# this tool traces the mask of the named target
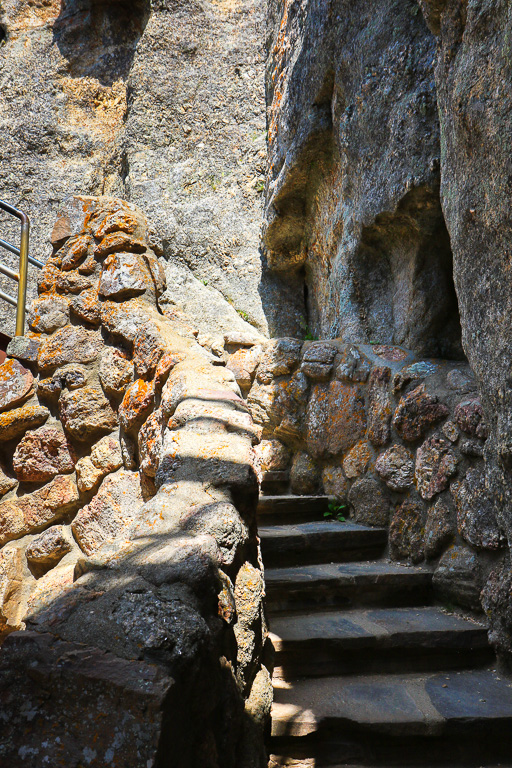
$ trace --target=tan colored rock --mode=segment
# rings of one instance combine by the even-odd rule
[[[128,359],[127,353],[114,347],[107,347],[102,351],[99,372],[99,376],[101,384],[104,390],[108,395],[113,396],[123,394],[128,386],[132,383],[134,378],[132,361]]]
[[[43,296],[33,301],[27,313],[29,327],[35,332],[50,334],[69,323],[69,300],[63,297],[55,296],[48,297]]]
[[[121,448],[118,440],[114,437],[110,436],[106,436],[94,445],[91,450],[91,458],[93,465],[107,473],[115,471],[122,466],[122,461]]]
[[[185,359],[185,355],[181,353],[166,353],[160,360],[155,370],[154,383],[156,392],[160,392],[167,381],[169,375],[176,365]]]
[[[111,299],[124,299],[136,296],[141,294],[151,287],[147,271],[140,258],[136,254],[124,252],[109,255],[105,260],[99,286],[99,295],[104,298]]]
[[[28,397],[32,390],[34,380],[31,372],[25,368],[17,360],[9,359],[0,365],[0,412],[15,407]]]
[[[11,490],[18,484],[16,478],[14,478],[7,473],[5,468],[0,463],[0,496],[4,495],[10,490]]]
[[[59,253],[62,253],[62,258],[61,269],[67,271],[76,269],[81,261],[87,257],[90,247],[92,250],[93,240],[88,234],[83,234],[69,239],[64,247]]]
[[[372,456],[371,448],[366,441],[359,441],[356,445],[352,447],[343,460],[343,467],[344,473],[347,478],[352,479],[359,477],[365,473],[370,463]]]
[[[119,417],[120,423],[124,430],[128,432],[138,429],[143,423],[149,414],[154,402],[154,387],[153,382],[148,382],[138,378],[128,389],[119,408]]]
[[[101,320],[101,306],[98,300],[98,292],[92,288],[81,293],[71,300],[69,307],[71,311],[80,319],[95,326],[99,324]]]
[[[116,231],[105,236],[95,248],[95,254],[98,259],[102,259],[114,252],[118,252],[122,251],[126,252],[143,253],[147,247],[143,241],[125,232]]]
[[[94,331],[89,331],[79,326],[68,325],[55,333],[51,338],[44,342],[39,352],[38,359],[39,367],[43,370],[47,368],[53,368],[71,363],[90,363],[96,360],[103,344],[100,334]]]
[[[124,207],[105,216],[97,228],[94,232],[95,238],[99,239],[116,232],[121,232],[132,235],[137,230],[139,223],[136,215],[127,209],[127,207]]]
[[[265,347],[257,373],[257,381],[263,384],[269,383],[273,378],[291,373],[299,366],[302,342],[296,339],[288,338],[282,338],[269,341]]]
[[[73,271],[64,272],[60,271],[56,274],[55,281],[55,287],[58,293],[65,294],[78,294],[91,288],[96,285],[97,286],[98,281],[92,276],[83,275],[80,270],[71,270]]]
[[[75,507],[79,499],[77,487],[71,477],[59,475],[52,481],[36,491],[17,498],[4,501],[0,503],[0,546],[11,540],[16,539],[28,534],[37,532],[48,525],[57,521],[62,518]]]
[[[0,414],[0,440],[5,441],[19,437],[25,433],[28,429],[34,429],[42,425],[48,418],[51,412],[46,408],[42,406],[25,405],[25,406]]]
[[[77,486],[80,492],[88,492],[98,486],[105,474],[102,470],[96,467],[89,456],[81,458],[76,465]]]
[[[277,471],[281,471],[285,470],[289,467],[291,459],[291,450],[284,445],[280,441],[271,439],[272,440],[262,440],[260,444],[255,448],[255,453],[260,467],[263,472]]]
[[[236,380],[242,390],[248,390],[251,385],[262,354],[262,346],[258,346],[244,347],[239,349],[228,357],[227,368],[232,371],[235,375]]]
[[[166,351],[165,346],[165,342],[155,326],[148,324],[139,331],[135,337],[133,349],[133,361],[135,369],[135,375],[138,377],[144,377],[151,376],[155,371],[160,360]]]
[[[166,290],[167,284],[165,272],[161,263],[150,251],[146,251],[142,257],[150,272],[154,285],[156,295],[158,299],[164,292]]]
[[[59,397],[63,389],[74,390],[86,386],[88,378],[88,373],[85,367],[78,365],[69,364],[60,368],[50,377],[39,381],[37,389],[38,396],[46,399],[53,400]]]
[[[139,299],[135,298],[121,303],[110,301],[101,302],[101,318],[102,324],[108,332],[123,339],[125,342],[132,343],[134,339],[141,327],[148,322],[148,317],[147,306]]]
[[[45,482],[60,474],[71,473],[74,469],[76,458],[73,449],[63,432],[53,427],[42,427],[36,430],[28,432],[19,443],[15,451],[13,459],[13,466],[18,480],[29,482]]]
[[[23,572],[22,553],[20,549],[12,547],[3,549],[0,553],[0,641],[9,633],[22,628],[21,621],[22,608],[20,599],[22,590]]]
[[[68,553],[73,549],[73,541],[69,531],[65,526],[60,525],[58,526],[53,526],[32,541],[25,551],[25,555],[29,563],[38,566],[55,566]]]
[[[162,412],[159,409],[150,415],[140,430],[138,436],[139,456],[141,472],[150,477],[155,477],[157,471],[163,444],[163,433],[165,422]]]
[[[59,399],[59,412],[64,429],[74,438],[79,441],[88,441],[104,433],[110,432],[118,425],[117,417],[101,390],[94,387],[88,386],[76,391],[62,393]]]
[[[79,512],[72,524],[73,533],[80,547],[85,554],[90,555],[112,542],[126,530],[136,517],[143,502],[138,474],[122,470],[113,475],[109,475],[103,482],[97,494],[90,503]]]

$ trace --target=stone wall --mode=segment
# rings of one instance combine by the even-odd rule
[[[358,523],[389,528],[389,555],[392,559],[432,567],[437,600],[481,613],[482,601],[491,621],[492,640],[496,641],[493,612],[487,597],[496,577],[495,570],[505,560],[508,551],[506,535],[496,516],[492,498],[485,485],[484,454],[488,431],[474,376],[467,363],[421,358],[403,348],[384,345],[352,345],[338,340],[305,342],[290,338],[268,341],[264,347],[245,340],[245,346],[231,347],[227,362],[244,393],[254,421],[262,427],[262,440],[257,450],[261,481],[268,492],[325,493],[333,497],[333,518],[339,513]]]
[[[292,333],[303,308],[303,300],[281,290],[279,278],[263,271],[259,248],[265,160],[264,5],[257,0],[216,1],[126,0],[4,0],[0,1],[0,198],[26,210],[32,218],[32,249],[35,256],[45,262],[49,235],[61,206],[70,195],[116,195],[136,203],[148,214],[159,237],[158,252],[174,290],[163,295],[162,302],[184,306],[204,335],[256,328],[264,335],[275,328],[279,333]],[[0,315],[4,329],[14,329],[13,311],[1,303]],[[0,230],[15,239],[19,232],[2,214]],[[285,301],[289,311],[281,318],[275,309]],[[1,256],[14,266],[10,256]],[[30,271],[35,285],[36,271]]]
[[[77,198],[53,230],[53,254],[40,275],[38,299],[31,306],[29,335],[12,340],[7,359],[0,367],[0,638],[4,639],[0,655],[0,764],[35,766],[65,762],[66,766],[194,766],[263,768],[266,763],[262,739],[270,708],[271,688],[263,599],[264,587],[255,516],[258,488],[253,447],[260,437],[231,370],[196,342],[198,332],[181,312],[162,314],[158,303],[166,288],[164,272],[148,241],[147,219],[134,206],[113,198]]]

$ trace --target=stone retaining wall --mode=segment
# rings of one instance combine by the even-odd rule
[[[232,372],[194,340],[197,333],[177,309],[165,318],[157,302],[165,287],[165,277],[148,240],[146,219],[136,207],[115,199],[77,198],[57,223],[53,235],[54,252],[40,276],[38,297],[30,312],[30,333],[10,343],[7,362],[0,366],[0,494],[0,637],[5,638],[0,655],[1,764],[32,766],[180,766],[265,766],[262,738],[271,702],[270,674],[264,663],[267,633],[263,607],[264,586],[255,517],[258,489],[253,447],[259,436]]]
[[[483,604],[490,618],[492,639],[496,642],[496,626],[503,622],[503,615],[493,610],[493,587],[498,567],[508,552],[506,538],[497,521],[494,506],[485,485],[483,452],[488,432],[474,377],[466,362],[422,359],[401,347],[350,344],[337,340],[305,342],[290,338],[275,339],[262,346],[240,337],[238,345],[228,347],[227,365],[243,390],[254,421],[262,427],[262,440],[257,449],[261,477],[268,492],[325,493],[333,496],[341,513],[362,524],[389,527],[389,555],[394,560],[431,565],[438,598],[444,603],[480,612]],[[508,650],[500,641],[498,651]]]

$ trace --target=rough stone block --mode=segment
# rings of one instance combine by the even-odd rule
[[[453,483],[451,490],[454,498],[457,510],[457,521],[459,533],[471,546],[481,549],[495,550],[500,548],[506,544],[506,539],[498,524],[495,508],[492,497],[486,488],[484,470],[473,466],[467,472],[463,480],[458,483]]]
[[[375,465],[375,469],[390,489],[397,491],[405,491],[413,484],[415,476],[414,471],[415,464],[413,454],[404,447],[400,445],[394,445],[378,457]]]
[[[372,477],[364,477],[354,482],[348,494],[348,500],[353,510],[352,519],[356,522],[362,524],[383,527],[387,526],[389,518],[391,504],[389,496],[384,486]]]
[[[417,486],[422,498],[429,499],[447,488],[450,479],[457,471],[458,459],[451,446],[444,438],[434,435],[426,440],[417,451],[416,462],[416,470]]]
[[[481,567],[476,555],[465,547],[453,546],[443,555],[433,576],[433,583],[435,592],[439,600],[478,611],[481,610],[480,594],[483,584],[483,577]]]
[[[52,567],[58,564],[63,557],[73,549],[73,541],[68,529],[64,526],[60,525],[58,526],[53,526],[44,532],[38,537],[32,541],[25,551],[25,554],[28,562],[37,566],[48,566]]]
[[[59,414],[65,430],[75,439],[82,442],[91,440],[102,434],[110,432],[117,426],[117,418],[108,401],[99,388],[87,386],[73,392],[63,392],[59,399]]]
[[[79,326],[68,325],[56,332],[53,336],[43,343],[38,356],[38,364],[41,369],[54,368],[71,363],[90,363],[95,361],[101,351],[102,341],[100,334],[94,331],[89,331]]]
[[[31,393],[34,379],[32,373],[21,365],[17,360],[9,359],[0,365],[0,412],[15,407],[24,401]]]
[[[136,296],[141,294],[151,287],[146,270],[142,265],[140,257],[132,253],[117,253],[111,255],[105,260],[99,286],[99,295],[104,298],[111,299],[124,299]]]
[[[307,410],[307,444],[309,453],[315,458],[325,458],[338,455],[345,452],[364,436],[366,429],[366,416],[362,391],[358,386],[343,383],[335,380],[328,384],[318,384],[313,387]]]
[[[423,505],[417,501],[407,499],[396,508],[391,520],[389,538],[391,558],[396,560],[403,559],[410,559],[413,563],[417,563],[424,559],[424,525],[425,511]]]
[[[60,430],[50,427],[42,427],[36,430],[28,432],[19,443],[15,451],[13,459],[13,467],[19,481],[36,482],[45,482],[60,474],[69,473],[74,470],[76,459],[73,449],[66,437]]]
[[[376,446],[383,446],[389,441],[391,433],[390,430],[390,424],[392,412],[392,404],[390,394],[391,370],[387,367],[377,367],[371,372],[368,387],[368,396],[369,400],[368,409],[368,439]]]
[[[402,439],[409,441],[416,441],[435,423],[449,414],[449,410],[444,404],[439,402],[437,397],[428,394],[424,384],[421,384],[405,396],[401,398],[393,418],[393,425]]]
[[[5,441],[22,436],[28,429],[34,429],[44,424],[51,412],[43,406],[27,405],[0,414],[0,440]]]

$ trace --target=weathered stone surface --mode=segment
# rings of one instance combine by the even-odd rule
[[[100,469],[95,466],[89,456],[80,458],[76,465],[76,469],[77,485],[80,492],[89,492],[99,484],[105,473]]]
[[[36,430],[28,432],[19,443],[14,453],[13,462],[14,470],[19,481],[36,482],[45,482],[51,479],[56,475],[62,473],[69,473],[74,470],[76,459],[73,449],[66,437],[60,430],[50,427],[42,427]]]
[[[453,546],[443,555],[433,576],[433,582],[436,595],[441,601],[466,607],[477,611],[481,610],[480,595],[483,580],[481,567],[476,555],[467,548],[459,546]]]
[[[484,439],[488,437],[488,429],[484,417],[482,405],[479,397],[474,397],[463,401],[456,406],[454,413],[454,418],[457,424],[462,431],[470,435]]]
[[[37,389],[38,396],[44,399],[54,400],[58,398],[64,388],[71,390],[79,389],[87,384],[88,376],[87,370],[83,366],[70,364],[62,367],[55,371],[51,377],[39,381]]]
[[[62,257],[61,269],[65,271],[74,270],[79,264],[83,260],[87,257],[90,248],[92,249],[94,242],[90,235],[83,234],[69,239],[59,253]]]
[[[227,363],[227,368],[232,371],[235,375],[236,380],[242,390],[248,390],[251,386],[254,379],[255,373],[261,358],[263,348],[259,345],[252,345],[249,347],[242,347],[229,355]]]
[[[393,379],[393,390],[394,394],[398,394],[405,386],[414,381],[419,381],[437,372],[440,367],[432,362],[422,361],[407,366],[396,373]]]
[[[353,479],[362,475],[365,473],[370,463],[372,456],[370,445],[365,441],[359,441],[356,445],[351,448],[343,460],[343,470],[346,477],[350,479]]]
[[[457,511],[457,521],[459,532],[464,539],[472,546],[477,548],[495,550],[503,546],[506,541],[497,521],[496,512],[492,497],[485,486],[485,477],[482,468],[472,467],[467,472],[463,480],[452,485],[452,493],[455,500]]]
[[[122,350],[112,347],[107,347],[102,351],[99,369],[99,376],[101,384],[104,390],[108,395],[113,396],[123,394],[128,386],[134,381],[133,364],[126,353]]]
[[[335,497],[337,501],[346,502],[349,488],[349,484],[345,476],[344,476],[342,468],[338,466],[328,466],[323,469],[322,475],[322,479],[324,491],[327,495]]]
[[[351,346],[341,351],[340,360],[335,370],[335,377],[340,380],[346,380],[356,382],[366,382],[370,373],[371,365],[367,357],[355,346]]]
[[[388,524],[391,503],[386,490],[381,483],[370,477],[365,477],[355,481],[352,486],[348,494],[348,500],[353,510],[352,518],[355,522],[367,525],[381,526],[383,527]]]
[[[459,438],[460,434],[459,430],[455,422],[451,421],[447,421],[442,425],[441,430],[446,437],[453,443],[456,443]]]
[[[62,423],[66,431],[74,438],[82,442],[90,440],[102,434],[112,431],[118,424],[117,418],[108,401],[99,388],[88,386],[75,391],[67,391],[62,393],[59,399],[59,412]]]
[[[144,325],[148,322],[147,309],[143,302],[138,299],[133,299],[120,303],[112,301],[107,301],[101,302],[101,321],[104,328],[115,336],[119,337],[125,342],[132,344],[137,334]]]
[[[338,455],[346,451],[365,435],[366,427],[366,416],[362,392],[358,386],[347,384],[335,380],[328,384],[318,384],[313,387],[307,410],[307,442],[308,450],[314,458],[325,458]]]
[[[301,364],[301,371],[311,379],[319,381],[326,381],[330,376],[337,351],[336,347],[326,342],[313,342],[306,345]]]
[[[482,604],[489,621],[489,640],[500,654],[511,654],[512,648],[512,570],[508,556],[503,561],[491,571],[481,594]]]
[[[405,491],[413,484],[415,476],[415,469],[414,458],[411,452],[401,445],[394,445],[378,457],[375,465],[375,469],[390,489],[397,491]]]
[[[98,300],[98,292],[92,289],[84,291],[70,301],[69,307],[76,317],[96,327],[101,322],[101,306]]]
[[[274,440],[262,440],[260,444],[255,448],[255,453],[260,467],[263,472],[278,471],[283,471],[289,468],[291,457],[290,449],[279,441]]]
[[[156,327],[148,326],[140,330],[135,337],[133,349],[133,360],[136,377],[145,377],[153,375],[160,360],[166,351],[164,342]]]
[[[161,667],[137,660],[128,660],[87,645],[59,640],[53,635],[34,632],[12,634],[2,649],[0,694],[6,711],[0,755],[0,761],[14,765],[21,759],[19,750],[30,759],[35,756],[41,765],[57,765],[65,753],[67,765],[86,765],[98,768],[104,760],[130,768],[151,764],[156,757],[167,705],[174,710],[177,705],[171,692],[176,682]],[[31,701],[33,716],[38,724],[38,729],[29,728],[20,747],[18,736],[26,729],[27,715],[23,705]],[[32,674],[25,674],[30,667]],[[83,717],[85,711],[91,717]]]
[[[255,382],[250,390],[247,401],[253,420],[263,426],[263,433],[265,437],[276,437],[285,443],[294,446],[303,444],[305,430],[304,426],[307,395],[309,386],[307,378],[299,371],[289,377],[284,377],[266,384]]]
[[[469,371],[463,371],[459,369],[453,369],[448,372],[446,379],[448,386],[452,389],[458,392],[465,393],[476,390],[477,386],[474,375]]]
[[[448,415],[449,411],[445,405],[439,402],[437,397],[428,394],[423,383],[401,398],[393,418],[393,425],[402,439],[409,441],[414,441],[419,439],[429,427],[444,417]]]
[[[71,363],[90,363],[95,361],[99,354],[102,344],[101,336],[97,332],[87,330],[79,326],[68,325],[58,331],[42,345],[38,358],[38,364],[41,369],[53,368]]]
[[[253,659],[255,647],[258,641],[254,630],[261,617],[261,599],[264,594],[264,582],[262,572],[249,563],[244,563],[238,572],[235,584],[235,601],[237,612],[237,622],[234,627],[235,636],[238,640],[239,646],[238,660],[240,667],[237,673],[237,680],[241,683],[245,683],[247,674]]]
[[[0,552],[0,641],[10,632],[21,628],[21,620],[22,606],[20,602],[23,580],[22,550],[12,547],[7,547]]]
[[[441,498],[428,510],[425,528],[424,542],[426,559],[430,560],[439,556],[453,540],[456,532],[450,509],[445,500]]]
[[[128,528],[140,512],[142,498],[138,473],[122,470],[107,477],[103,482],[97,494],[89,504],[82,508],[72,523],[73,533],[80,547],[85,554],[90,555],[109,545]]]
[[[300,354],[302,343],[296,339],[288,338],[281,338],[269,342],[265,347],[257,372],[257,381],[264,384],[270,382],[273,378],[291,373],[298,367],[300,360]]]
[[[150,477],[155,477],[158,468],[161,452],[163,445],[163,435],[165,424],[165,420],[160,408],[149,416],[141,428],[138,435],[139,457],[141,471]]]
[[[77,487],[70,476],[57,476],[54,480],[30,494],[26,494],[18,498],[6,500],[0,503],[0,546],[11,540],[19,538],[27,534],[37,532],[46,526],[59,520],[76,507],[78,500]]]
[[[25,405],[25,406],[8,411],[0,415],[0,440],[8,440],[19,437],[25,433],[28,429],[34,429],[45,423],[51,413],[47,408],[40,406]]]
[[[299,452],[294,457],[290,474],[290,483],[292,492],[299,495],[313,495],[317,493],[321,482],[321,471],[319,467],[307,453],[303,452]]]
[[[25,551],[28,562],[37,566],[55,566],[68,553],[73,549],[73,541],[70,533],[65,526],[60,525],[58,526],[53,526],[32,541]]]
[[[417,451],[416,462],[416,470],[417,487],[423,499],[430,499],[435,495],[446,489],[450,478],[457,472],[458,459],[448,442],[444,438],[434,435],[426,440]]]
[[[31,393],[34,379],[32,373],[21,365],[17,360],[9,359],[0,365],[0,412],[15,407],[25,400]]]
[[[126,252],[143,253],[147,247],[143,241],[125,232],[117,231],[103,237],[101,241],[96,246],[94,252],[98,259],[102,259],[112,253],[121,251]]]
[[[15,358],[23,362],[33,363],[37,361],[39,350],[41,343],[41,339],[26,335],[24,336],[15,336],[8,343],[6,351],[7,357]]]
[[[391,520],[389,537],[390,551],[391,558],[396,560],[403,559],[408,559],[415,563],[421,562],[424,558],[424,527],[425,511],[423,506],[420,502],[407,499],[396,508]]]
[[[17,480],[10,475],[2,464],[0,464],[0,496],[5,495],[8,491],[13,489],[17,484]]]
[[[93,446],[90,456],[83,457],[76,464],[77,481],[78,489],[83,492],[89,491],[98,485],[101,479],[107,474],[115,471],[123,465],[123,461],[121,447],[119,441],[115,438],[106,436]]]
[[[29,327],[35,332],[50,334],[69,323],[69,301],[62,297],[53,296],[49,298],[45,296],[43,296],[32,303],[27,313]]]
[[[377,367],[371,371],[368,387],[369,404],[368,409],[368,436],[370,441],[376,446],[383,446],[389,441],[391,433],[390,430],[390,424],[392,412],[392,406],[390,394],[391,370],[386,367]]]
[[[141,259],[137,255],[130,253],[117,253],[110,256],[105,260],[99,286],[99,295],[108,299],[130,298],[144,293],[150,286],[148,278],[142,265]]]
[[[153,405],[154,399],[154,386],[153,382],[148,382],[138,378],[127,390],[119,409],[119,417],[120,423],[125,431],[130,432],[139,429],[147,417]]]
[[[461,440],[459,444],[459,449],[462,454],[469,457],[474,458],[482,458],[484,455],[484,446],[480,440],[476,439],[466,439]]]
[[[240,554],[249,537],[248,528],[242,520],[236,508],[230,503],[220,502],[196,508],[193,507],[183,521],[185,531],[189,533],[206,534],[213,537],[218,545],[221,557],[221,565],[230,566]]]

